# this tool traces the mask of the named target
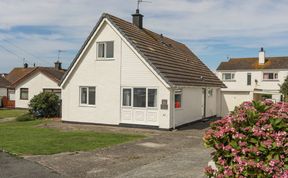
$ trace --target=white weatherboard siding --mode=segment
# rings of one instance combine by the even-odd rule
[[[195,121],[199,120],[203,118],[203,111],[204,103],[202,89],[201,87],[192,87],[190,88],[183,88],[182,91],[182,104],[181,108],[175,109],[176,126],[178,126]],[[213,95],[209,97],[207,93],[206,95],[206,117],[217,115],[217,89],[213,87]]]
[[[82,122],[117,125],[121,123],[140,124],[141,122],[135,120],[135,115],[140,113],[145,115],[148,119],[146,119],[141,124],[158,126],[161,128],[170,128],[169,110],[160,110],[160,105],[161,99],[167,99],[169,103],[169,91],[157,77],[150,71],[133,51],[108,23],[105,23],[100,30],[92,40],[85,53],[80,60],[78,64],[65,84],[62,93],[63,100],[62,121]],[[158,93],[157,108],[153,109],[147,109],[125,108],[121,107],[121,91],[122,87],[148,87],[157,88]],[[96,60],[96,42],[100,42],[103,41],[114,41],[114,60],[103,61]],[[79,89],[80,86],[96,86],[96,106],[86,107],[80,106]],[[120,118],[125,115],[126,119],[130,113],[131,114],[131,121]]]
[[[36,95],[44,91],[42,90],[46,88],[52,89],[50,88],[56,89],[60,89],[60,88],[57,83],[49,78],[45,75],[39,72],[31,76],[27,79],[18,85],[17,86],[15,89],[15,107],[18,108],[28,108],[29,101]],[[20,97],[20,88],[28,88],[29,91],[28,96],[29,94],[29,99],[27,100],[21,100]]]
[[[0,88],[0,97],[5,96],[7,96],[7,89],[5,88]]]

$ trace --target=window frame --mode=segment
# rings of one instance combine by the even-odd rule
[[[279,76],[278,72],[263,72],[262,77],[263,81],[279,81]],[[273,79],[269,79],[269,76],[267,80],[266,78],[265,80],[264,75],[266,74],[270,75],[268,74],[273,74]],[[277,75],[277,79],[276,77]]]
[[[222,81],[236,81],[235,78],[235,72],[226,72],[222,73]],[[226,76],[224,79],[224,76],[228,75],[226,74],[230,74],[231,75],[231,79],[226,79]]]
[[[88,107],[96,107],[97,102],[96,98],[97,100],[97,87],[95,86],[80,86],[79,89],[79,106]],[[89,104],[89,88],[95,88],[95,104]],[[85,88],[86,88],[87,92],[86,103],[82,103],[81,98],[82,100],[82,89]]]
[[[123,108],[140,109],[158,109],[159,92],[158,88],[156,87],[140,87],[136,86],[138,87],[122,87],[121,90],[121,107]],[[146,99],[145,103],[145,107],[134,107],[134,89],[137,88],[145,88],[146,94],[145,99]],[[155,89],[156,91],[156,106],[154,107],[149,107],[148,104],[148,98],[149,100],[148,94],[148,90],[151,89]],[[125,89],[131,89],[131,106],[124,106],[123,103],[123,90]]]
[[[62,90],[61,89],[57,89],[57,88],[43,88],[43,92],[49,92],[49,91],[47,91],[47,90],[51,90],[50,93],[53,93],[56,94],[61,99],[62,96]],[[57,94],[60,94],[60,97]],[[45,90],[46,90],[46,91]],[[58,92],[57,92],[58,91]],[[59,91],[60,91],[60,92]]]
[[[102,61],[109,60],[114,60],[115,58],[115,42],[113,41],[98,41],[100,42],[96,42],[96,60]],[[108,42],[112,42],[113,44],[113,57],[107,57],[107,44]],[[100,57],[98,56],[99,52],[99,50],[98,52],[99,46],[100,44],[104,44],[104,57]]]
[[[20,88],[20,100],[29,100],[29,88]],[[23,89],[27,89],[27,98],[23,98],[22,90],[25,90]]]
[[[247,73],[247,84],[246,82],[247,86],[251,86],[252,84],[252,73]],[[249,75],[250,77],[250,82],[249,82],[248,78],[249,80]]]
[[[174,108],[175,110],[179,110],[183,108],[183,91],[181,90],[175,90],[174,95]],[[176,108],[176,100],[175,102],[176,98],[176,95],[180,95],[180,102],[181,100],[180,107],[178,108]]]
[[[212,88],[208,88],[207,91],[207,96],[209,97],[213,97],[214,91],[214,89]]]

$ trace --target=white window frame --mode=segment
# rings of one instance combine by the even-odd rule
[[[96,106],[97,100],[96,102],[97,96],[97,87],[95,86],[80,86],[79,89],[79,106],[90,107],[96,107]],[[89,89],[90,87],[94,87],[95,89],[95,104],[91,105],[93,104],[89,104]],[[87,99],[87,104],[81,102],[82,97],[81,94],[82,96],[81,90],[82,92],[82,88],[86,88],[87,90],[87,96],[86,101]]]
[[[179,110],[181,110],[183,107],[183,91],[181,90],[175,90],[174,95],[174,107],[173,105],[174,109]],[[177,95],[175,94],[180,95],[181,101],[180,105],[181,103],[180,108],[176,108],[175,104],[177,103],[175,102],[176,98],[175,95]]]
[[[262,77],[263,81],[278,81],[279,80],[279,76],[278,72],[267,72],[263,72]],[[273,75],[273,79],[264,79],[264,74],[271,74],[272,73]],[[277,78],[274,77],[277,75]]]
[[[159,93],[159,89],[156,87],[122,87],[121,90],[121,107],[123,108],[140,109],[158,109]],[[145,88],[146,90],[146,100],[145,107],[134,107],[134,88]],[[149,107],[148,104],[148,89],[156,89],[157,93],[156,100],[156,106],[154,107]],[[123,106],[123,90],[126,89],[131,89],[131,106]]]
[[[207,92],[207,96],[210,97],[212,97],[214,93],[214,89],[212,88],[208,88]]]
[[[226,73],[222,73],[222,81],[235,81],[235,73],[233,72],[224,72]],[[227,79],[225,78],[224,80],[224,76],[227,74],[230,74],[231,75],[231,79]]]
[[[96,42],[96,59],[99,60],[114,60],[115,58],[115,42],[113,41],[98,41],[100,42]],[[113,44],[113,56],[112,58],[108,58],[107,55],[107,44],[108,42],[112,42]],[[104,57],[98,57],[98,48],[99,44],[104,44]]]

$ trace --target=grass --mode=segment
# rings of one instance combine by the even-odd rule
[[[26,114],[28,111],[27,110],[19,109],[1,109],[0,112],[0,119],[12,117],[16,117]]]
[[[55,129],[37,127],[37,125],[42,124],[50,121],[45,121],[35,120],[37,121],[21,122],[16,122],[0,123],[0,150],[2,149],[12,154],[21,155],[46,155],[59,153],[64,152],[86,151],[109,146],[131,141],[145,137],[141,135],[133,135],[113,133],[99,133],[91,131],[63,131]]]

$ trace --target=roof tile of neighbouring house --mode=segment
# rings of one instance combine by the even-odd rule
[[[107,18],[119,31],[126,39],[149,64],[170,86],[208,86],[223,87],[225,86],[193,52],[183,44],[146,29],[141,29],[131,23],[121,19],[109,14],[103,14],[102,17],[85,42],[72,63],[69,69],[70,70],[94,33],[96,31],[97,27],[103,19],[103,18]],[[64,77],[62,81],[66,78]]]
[[[5,88],[9,87],[10,83],[8,80],[1,76],[0,77],[0,88]]]
[[[265,64],[259,64],[258,60],[259,59],[255,57],[253,58],[232,58],[227,62],[223,62],[218,66],[217,70],[250,70],[269,69],[288,69],[288,56],[286,57],[266,57],[266,59]]]
[[[55,68],[51,67],[32,67],[30,68],[14,68],[6,77],[6,79],[10,82],[12,87],[14,87],[22,81],[26,79],[30,76],[37,72],[41,72],[51,79],[55,81],[57,83],[59,83],[65,72],[65,70],[59,70]]]

